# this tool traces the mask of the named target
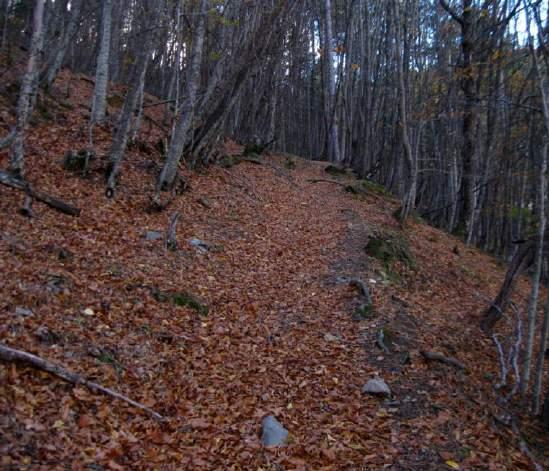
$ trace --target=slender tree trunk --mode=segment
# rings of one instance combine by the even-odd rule
[[[17,118],[15,128],[15,132],[10,155],[10,172],[16,176],[22,176],[24,172],[24,145],[25,135],[29,117],[32,112],[37,87],[39,68],[43,45],[43,27],[45,0],[36,0],[33,15],[33,32],[31,42],[30,54],[28,59],[26,71],[23,77],[17,107]]]
[[[544,237],[546,224],[545,208],[546,186],[547,157],[545,151],[542,159],[538,192],[538,205],[539,223],[536,247],[535,262],[535,270],[532,279],[532,285],[528,308],[528,322],[526,344],[523,362],[523,368],[520,388],[521,396],[524,397],[527,392],[529,383],[534,340],[536,319],[537,315],[537,305],[539,294],[539,288],[543,264]]]
[[[406,191],[399,217],[403,220],[407,219],[411,213],[415,208],[415,204],[417,188],[418,172],[417,162],[411,145],[409,136],[405,78],[402,54],[403,50],[403,39],[401,33],[401,24],[399,0],[393,0],[395,23],[395,53],[397,65],[397,71],[399,91],[399,101],[400,127],[402,142],[405,152],[405,159],[408,169],[409,174]]]
[[[151,30],[146,25],[145,30],[142,34],[141,43],[137,59],[130,78],[130,82],[122,110],[117,124],[116,131],[109,153],[110,159],[110,163],[107,184],[106,196],[110,198],[114,196],[117,181],[120,171],[121,165],[129,138],[132,120],[132,116],[136,110],[139,95],[143,85],[152,47]]]
[[[544,370],[545,358],[549,333],[549,296],[548,296],[545,305],[543,323],[541,331],[540,344],[535,373],[535,377],[533,393],[533,413],[537,416],[540,412],[540,398],[542,387],[542,383]],[[547,167],[547,162],[548,144],[546,143],[543,149],[543,160],[546,162],[545,167]]]
[[[78,21],[80,18],[80,13],[83,0],[73,0],[71,3],[71,11],[68,23],[63,36],[61,43],[55,52],[54,57],[46,72],[45,79],[45,86],[47,90],[53,83],[62,65],[71,41],[73,40],[78,25]]]
[[[112,0],[103,0],[102,5],[101,28],[101,35],[99,51],[97,59],[94,94],[93,93],[91,123],[100,123],[105,119],[107,98],[109,71],[109,62],[111,35],[111,30],[112,20],[111,16],[112,10]]]
[[[339,143],[339,131],[338,122],[336,114],[336,72],[334,68],[333,40],[332,11],[331,0],[324,0],[325,12],[325,48],[326,70],[326,75],[328,96],[324,97],[327,101],[327,107],[328,139],[328,160],[336,162],[341,162]]]
[[[10,11],[10,0],[4,0],[3,5],[3,9],[2,14],[3,12],[2,23],[2,37],[0,46],[0,50],[4,50],[6,46],[7,42],[8,22],[9,15]]]
[[[206,14],[208,7],[208,0],[200,0],[200,11],[196,31],[192,47],[192,57],[187,82],[187,95],[188,110],[182,110],[169,147],[165,163],[158,180],[155,195],[155,200],[159,202],[160,192],[163,189],[171,187],[175,180],[179,163],[187,140],[193,117],[200,77],[200,67],[202,60],[203,49],[206,26]]]

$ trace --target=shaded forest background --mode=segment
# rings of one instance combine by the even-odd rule
[[[97,78],[92,108],[90,140],[93,146],[93,123],[104,123],[107,81],[129,85],[127,121],[121,126],[130,140],[138,134],[144,90],[169,103],[163,125],[169,130],[179,128],[162,175],[162,186],[173,183],[176,165],[182,157],[192,168],[216,159],[216,147],[222,136],[231,136],[245,144],[253,143],[315,159],[324,158],[353,167],[361,176],[377,181],[402,198],[404,218],[414,210],[437,226],[463,235],[466,240],[500,256],[511,256],[517,247],[511,242],[529,237],[535,231],[537,183],[547,133],[541,89],[547,86],[547,13],[542,1],[498,0],[463,0],[451,2],[430,0],[216,1],[117,1],[91,2],[61,0],[43,2],[43,27],[36,45],[39,74],[36,85],[50,89],[62,65]],[[2,0],[2,50],[31,49],[34,1]],[[111,153],[112,162],[119,162],[126,144],[121,142]]]

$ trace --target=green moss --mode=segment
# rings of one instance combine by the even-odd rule
[[[390,274],[393,272],[393,264],[398,261],[408,268],[413,268],[415,265],[415,261],[409,247],[408,241],[402,237],[395,235],[382,235],[384,236],[371,237],[365,249],[366,253],[370,256],[375,258],[381,261],[386,271]]]
[[[203,316],[207,315],[209,311],[208,307],[201,303],[197,298],[190,294],[186,292],[180,292],[171,294],[171,302],[177,306],[185,306],[190,308],[194,310]]]
[[[392,196],[383,186],[372,181],[368,180],[360,180],[351,185],[345,186],[345,191],[357,195],[364,195],[373,194],[383,196]]]
[[[110,95],[107,99],[107,101],[108,105],[116,108],[120,108],[122,107],[124,103],[124,99],[122,96],[118,95]]]
[[[289,157],[288,157],[285,162],[285,166],[287,169],[292,170],[296,168],[296,164],[295,160]]]
[[[353,319],[358,321],[371,319],[375,318],[377,314],[372,304],[363,304],[358,307],[355,310],[352,317]]]
[[[201,315],[206,316],[210,309],[205,305],[195,296],[187,292],[173,292],[161,291],[156,288],[152,288],[151,293],[158,302],[171,302],[175,305],[188,307],[196,311]]]
[[[345,175],[347,174],[347,170],[343,167],[331,164],[324,168],[326,173],[327,173],[334,176],[341,175]]]
[[[231,168],[240,163],[240,159],[238,159],[238,157],[231,155],[225,155],[225,156],[218,160],[218,164],[223,168]]]

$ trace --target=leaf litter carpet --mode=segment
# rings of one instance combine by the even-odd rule
[[[529,469],[530,463],[518,450],[516,440],[507,430],[495,428],[493,378],[499,373],[492,344],[478,333],[478,319],[488,298],[495,294],[505,271],[493,259],[422,223],[414,221],[402,232],[392,215],[398,203],[376,193],[355,197],[333,183],[311,183],[309,179],[329,179],[321,162],[309,162],[290,156],[267,156],[263,166],[245,162],[231,168],[214,167],[189,177],[192,190],[180,196],[163,214],[146,212],[154,181],[154,152],[130,150],[116,199],[105,200],[103,177],[98,170],[85,179],[63,171],[59,162],[65,150],[86,140],[84,131],[70,117],[79,111],[65,111],[74,126],[50,124],[33,128],[27,147],[30,179],[37,186],[84,209],[80,218],[70,218],[35,203],[36,217],[29,219],[17,214],[23,196],[4,187],[0,188],[0,341],[36,354],[142,402],[168,418],[162,423],[125,404],[22,365],[0,363],[0,466],[4,469],[175,469],[310,470],[449,469]],[[363,251],[369,236],[389,233],[408,238],[415,261],[414,268],[396,263],[393,274]],[[272,413],[291,432],[288,446],[270,450],[260,445],[261,418]],[[344,280],[357,276],[369,285],[376,309],[368,319],[354,320],[352,314],[360,302],[360,293]],[[166,251],[162,240],[145,240],[146,231],[164,232],[173,211],[180,211],[177,252]],[[468,367],[465,373],[443,364],[425,363],[419,354],[420,349],[435,350],[456,357]],[[393,398],[385,400],[362,394],[363,383],[378,375],[391,386]],[[208,312],[174,302],[166,293],[184,293],[208,308]],[[379,330],[383,328],[391,351],[386,353],[375,344]],[[194,238],[205,242],[207,249],[198,249],[188,242]],[[521,281],[518,298],[527,296],[527,284]],[[105,151],[109,132],[98,130]],[[7,163],[6,152],[0,156],[3,169]]]

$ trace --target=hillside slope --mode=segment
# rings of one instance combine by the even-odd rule
[[[493,427],[494,395],[492,386],[499,367],[492,343],[477,330],[479,315],[500,284],[506,269],[488,256],[421,222],[411,222],[403,231],[392,215],[398,203],[372,187],[362,196],[343,191],[343,185],[313,179],[353,183],[352,177],[331,177],[324,172],[325,163],[308,162],[292,156],[266,156],[262,165],[246,162],[227,168],[216,166],[189,176],[191,188],[162,213],[147,212],[160,156],[153,146],[162,133],[146,119],[140,145],[129,151],[116,200],[105,199],[102,167],[110,136],[108,128],[97,130],[99,158],[86,178],[62,170],[63,152],[87,145],[85,111],[92,85],[64,74],[61,89],[73,87],[68,103],[47,121],[40,119],[30,133],[27,149],[29,179],[39,187],[83,209],[80,218],[65,217],[37,203],[33,219],[17,214],[23,195],[0,186],[0,340],[10,346],[32,352],[148,405],[168,419],[158,422],[137,409],[24,366],[0,363],[0,455],[4,469],[443,469],[449,463],[464,469],[530,469],[510,431]],[[366,254],[364,247],[375,237],[408,245],[412,261],[382,262]],[[272,413],[290,432],[290,445],[279,450],[260,447],[261,418]],[[179,211],[178,251],[167,251],[162,240],[146,240],[147,231],[164,231],[173,212]],[[363,384],[378,374],[389,384],[394,396],[387,401],[361,393]],[[353,277],[365,281],[373,296],[373,309],[360,320],[354,311],[362,303],[360,293],[347,282]],[[460,359],[467,371],[423,359],[420,350],[436,351]],[[390,351],[385,353],[376,342],[381,328]],[[153,122],[161,122],[163,110],[147,109]],[[0,153],[0,169],[7,166],[7,152]],[[523,280],[517,296],[527,296],[527,286]]]

